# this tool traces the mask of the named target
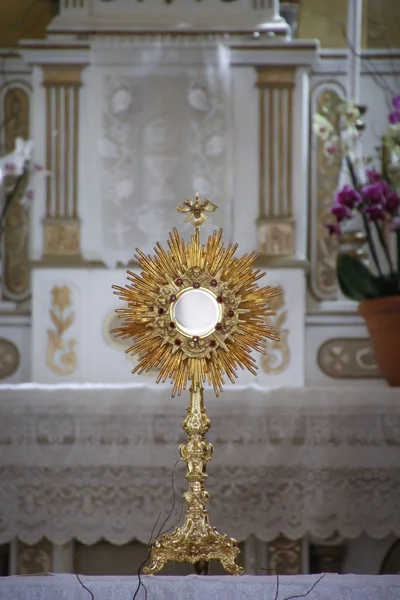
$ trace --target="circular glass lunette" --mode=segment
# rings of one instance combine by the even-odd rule
[[[205,288],[187,288],[178,294],[176,301],[171,305],[171,319],[175,324],[177,330],[184,335],[188,337],[198,336],[199,337],[205,337],[214,331],[216,325],[221,319],[222,306],[218,303],[214,294]]]

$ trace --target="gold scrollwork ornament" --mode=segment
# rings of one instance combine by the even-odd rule
[[[205,245],[200,243],[199,227],[205,222],[204,211],[214,211],[217,207],[208,201],[201,203],[197,193],[193,202],[187,201],[178,208],[179,212],[189,212],[196,231],[187,244],[175,229],[170,235],[167,250],[157,243],[154,256],[148,256],[137,250],[136,258],[142,271],[139,275],[128,271],[128,283],[125,287],[113,286],[117,295],[126,303],[126,308],[116,310],[124,320],[123,325],[112,332],[124,339],[133,338],[133,345],[126,351],[139,356],[134,372],[142,373],[154,368],[158,369],[157,382],[171,380],[173,387],[172,394],[179,394],[190,385],[190,401],[183,427],[188,437],[187,443],[180,446],[180,454],[187,466],[188,491],[184,494],[187,510],[183,525],[170,533],[161,535],[152,543],[150,561],[143,571],[148,574],[158,571],[168,562],[193,562],[197,573],[207,572],[209,560],[218,560],[230,574],[241,574],[244,570],[235,562],[240,550],[236,541],[210,526],[206,507],[209,497],[204,485],[207,477],[206,466],[212,455],[213,447],[204,438],[211,424],[204,409],[203,385],[206,381],[213,386],[216,396],[222,391],[225,375],[234,383],[238,368],[246,368],[255,374],[257,369],[251,350],[264,351],[264,338],[279,340],[273,328],[265,319],[275,313],[269,307],[270,299],[280,294],[279,290],[269,287],[260,288],[256,282],[265,274],[254,268],[254,262],[258,256],[255,252],[238,258],[234,257],[238,245],[223,246],[222,230],[213,232]]]
[[[54,327],[53,329],[48,329],[48,341],[46,355],[47,364],[52,371],[57,374],[66,376],[71,374],[75,371],[77,358],[76,357],[75,349],[77,342],[74,338],[65,339],[64,335],[69,328],[73,325],[75,317],[74,311],[70,310],[72,308],[71,291],[67,285],[61,286],[54,286],[51,291],[52,299],[52,307],[50,310],[50,317]]]
[[[266,348],[265,353],[262,357],[261,362],[263,370],[268,374],[272,375],[276,375],[284,372],[290,363],[289,330],[285,325],[287,318],[287,310],[285,304],[284,293],[282,286],[278,287],[282,294],[271,299],[271,309],[277,312],[273,323],[275,330],[279,336],[279,340],[266,340]]]

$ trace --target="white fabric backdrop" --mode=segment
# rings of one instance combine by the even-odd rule
[[[265,541],[273,539],[281,532],[294,539],[307,533],[326,538],[336,531],[349,538],[356,537],[364,531],[373,537],[382,537],[392,533],[400,535],[400,391],[392,389],[281,389],[266,391],[255,387],[227,389],[220,399],[206,393],[207,411],[213,423],[208,438],[215,446],[214,458],[209,465],[207,488],[211,492],[210,517],[213,525],[242,541],[252,534]],[[167,387],[123,386],[27,386],[0,386],[0,543],[6,543],[16,536],[28,543],[35,543],[44,536],[59,545],[74,538],[89,544],[103,538],[120,545],[134,538],[147,543],[159,512],[168,513],[172,503],[171,473],[178,458],[178,443],[185,438],[179,426],[184,417],[187,398],[170,399]],[[177,501],[169,526],[179,520],[181,493],[186,487],[184,463],[178,462],[174,477]]]
[[[276,593],[276,577],[253,577],[209,576],[203,577],[190,575],[185,577],[144,577],[143,581],[147,589],[149,600],[216,600],[272,600]],[[400,576],[353,576],[325,575],[309,596],[309,600],[395,600],[400,598]],[[54,575],[43,577],[15,577],[0,579],[0,600],[54,600],[59,597],[65,600],[84,600],[90,597],[88,592],[82,588],[74,575]],[[132,577],[82,577],[84,583],[93,593],[96,600],[131,600],[137,585],[137,579]],[[307,593],[320,576],[281,576],[279,580],[279,594],[277,600],[286,600],[291,597]],[[145,600],[145,591],[141,588],[136,600]]]

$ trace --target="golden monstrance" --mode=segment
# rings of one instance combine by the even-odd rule
[[[157,383],[169,379],[173,384],[172,395],[179,394],[190,384],[190,401],[183,427],[188,437],[187,443],[180,446],[180,455],[187,466],[188,491],[184,494],[187,510],[183,525],[170,533],[161,535],[152,542],[149,565],[143,570],[147,574],[153,574],[169,562],[189,562],[194,564],[198,573],[207,573],[209,560],[219,560],[228,573],[240,574],[244,571],[236,562],[239,551],[237,542],[210,526],[206,506],[210,496],[203,485],[207,477],[206,464],[212,458],[213,446],[205,441],[205,436],[210,427],[210,421],[206,415],[203,396],[203,383],[212,385],[217,396],[222,391],[225,375],[233,383],[237,376],[237,369],[246,367],[251,373],[256,374],[256,361],[251,355],[252,350],[263,352],[266,338],[280,340],[266,318],[274,314],[269,307],[269,300],[280,293],[276,288],[268,287],[259,288],[257,281],[266,274],[253,267],[258,254],[254,252],[236,259],[237,244],[224,246],[222,239],[223,231],[214,231],[205,245],[201,244],[199,229],[208,219],[205,213],[214,211],[217,207],[208,200],[201,202],[197,193],[193,201],[187,200],[176,209],[187,214],[186,221],[192,221],[196,231],[187,244],[176,229],[170,234],[167,249],[156,243],[154,256],[148,256],[137,250],[136,259],[141,270],[139,275],[128,271],[128,282],[125,287],[113,286],[121,300],[127,303],[127,307],[117,311],[124,320],[123,326],[111,332],[124,339],[133,337],[133,344],[126,352],[138,356],[138,363],[133,372],[143,373],[155,368],[158,372]]]

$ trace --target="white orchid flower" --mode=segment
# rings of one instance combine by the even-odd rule
[[[33,147],[33,142],[30,140],[26,141],[19,137],[15,140],[15,146],[14,151],[0,158],[1,181],[3,180],[5,175],[9,174],[17,177],[23,174],[25,164],[31,160],[31,158]]]
[[[334,131],[332,124],[323,116],[319,113],[315,113],[313,120],[313,130],[318,137],[323,140],[327,140],[331,136]]]
[[[338,135],[333,135],[326,140],[324,144],[323,149],[324,154],[327,158],[332,159],[336,158],[341,152],[341,141]]]
[[[352,102],[344,102],[339,109],[342,119],[342,123],[344,128],[353,127],[355,126],[356,122],[360,117],[360,111],[356,105]]]
[[[346,129],[341,131],[341,150],[343,154],[352,155],[356,154],[357,145],[360,138],[360,134],[355,128],[349,127]]]

